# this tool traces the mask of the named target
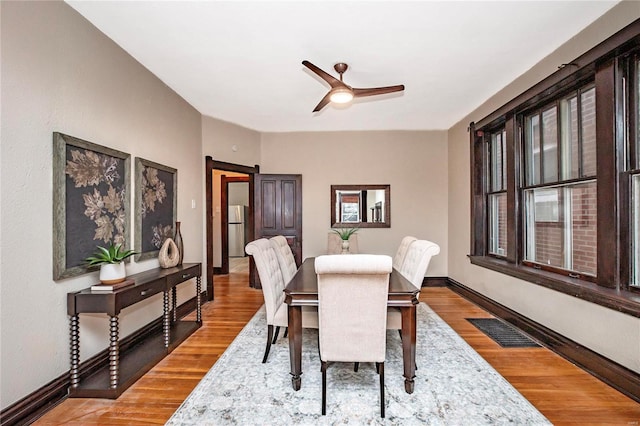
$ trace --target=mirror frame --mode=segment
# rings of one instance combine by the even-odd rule
[[[390,228],[391,223],[390,222],[390,185],[331,185],[331,228],[348,228],[352,227],[365,228]],[[346,223],[340,223],[336,221],[336,191],[366,191],[369,190],[384,190],[385,207],[384,212],[384,222],[368,222]]]

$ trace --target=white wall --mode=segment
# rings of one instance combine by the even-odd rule
[[[470,246],[470,164],[468,124],[472,121],[478,121],[519,94],[554,72],[560,63],[568,63],[600,42],[640,17],[640,9],[637,2],[628,1],[619,4],[588,28],[501,91],[449,130],[449,203],[448,207],[449,227],[449,277],[545,326],[607,357],[636,372],[640,372],[640,319],[555,291],[470,264],[467,256]]]
[[[52,281],[52,132],[58,131],[131,154],[132,161],[137,156],[178,169],[178,218],[185,243],[185,262],[202,262],[203,208],[201,202],[203,191],[203,162],[201,150],[201,115],[182,99],[67,5],[61,2],[1,2],[2,73],[1,90],[2,105],[1,186],[1,215],[2,249],[0,277],[1,283],[1,403],[3,409],[69,370],[69,328],[66,303],[67,293],[88,287],[97,281],[97,273],[58,281]],[[81,315],[81,359],[84,360],[108,346],[108,323],[106,315]],[[125,336],[162,314],[162,299],[158,296],[123,311],[120,317],[120,336]],[[157,259],[127,265],[128,274],[157,267]],[[179,303],[195,294],[195,286],[180,286]],[[196,200],[197,208],[191,209],[191,200]]]
[[[317,256],[326,252],[327,234],[330,230],[330,186],[338,184],[390,184],[391,228],[363,228],[358,231],[360,251],[369,253],[394,255],[402,238],[407,235],[430,240],[439,244],[443,253],[447,253],[447,202],[447,136],[445,131],[376,131],[372,132],[335,132],[263,133],[262,138],[261,173],[302,174],[303,200],[303,257]],[[427,276],[447,276],[447,255],[440,255],[433,258]]]

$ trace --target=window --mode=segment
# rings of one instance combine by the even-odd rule
[[[635,136],[635,147],[636,163],[635,165],[637,169],[640,169],[640,59],[636,59],[634,63],[635,65],[635,73],[633,73],[635,86],[635,90],[633,92],[635,96],[635,99],[632,98],[631,102],[635,108],[634,120],[635,130],[634,134]],[[640,55],[640,54],[636,54],[636,58]]]
[[[353,192],[349,193],[343,192],[340,195],[339,207],[340,209],[340,221],[344,223],[356,223],[360,222],[360,192]]]
[[[524,261],[568,271],[573,275],[584,274],[595,277],[596,273],[597,197],[595,175],[596,170],[595,141],[595,89],[591,85],[570,94],[536,112],[525,117],[524,144],[524,163],[526,179],[524,189],[524,214],[525,252]]]
[[[489,187],[488,191],[489,237],[489,253],[498,256],[505,256],[507,248],[507,225],[506,221],[507,203],[507,198],[505,181],[506,177],[506,132],[504,130],[490,134],[489,143],[489,160],[490,164],[488,168],[489,174],[487,181]]]
[[[526,254],[524,260],[573,272],[574,277],[576,273],[596,276],[596,209],[597,205],[596,194],[596,182],[592,180],[585,183],[576,183],[556,186],[551,188],[539,188],[525,190],[525,211]]]
[[[475,264],[639,317],[640,267],[640,47],[640,20],[630,25],[559,70],[470,127],[471,159],[471,234],[470,261]]]
[[[631,186],[629,199],[630,203],[631,227],[630,231],[631,245],[631,275],[630,282],[631,286],[640,289],[640,56],[640,53],[635,53],[629,61],[630,65],[628,72],[629,78],[625,79],[630,82],[630,87],[626,88],[629,94],[628,101],[629,118],[628,121],[630,153],[629,158]]]
[[[631,285],[636,286],[640,286],[640,174],[633,175],[632,184],[632,219],[632,249],[633,257],[632,262],[633,266],[632,268],[633,272]]]

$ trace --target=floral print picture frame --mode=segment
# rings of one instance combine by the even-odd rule
[[[135,161],[135,222],[134,226],[135,232],[135,241],[136,261],[157,257],[160,249],[166,238],[173,238],[175,230],[175,225],[177,218],[177,170],[170,167],[137,157]]]
[[[96,251],[96,246],[107,246],[112,243],[121,244],[123,248],[130,248],[130,155],[65,134],[53,132],[53,279],[57,280],[80,275],[96,270],[87,266],[85,259]]]

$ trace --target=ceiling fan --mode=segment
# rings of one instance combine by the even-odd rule
[[[324,80],[331,86],[331,90],[326,94],[312,112],[318,112],[330,102],[339,103],[345,103],[350,102],[353,98],[357,98],[403,91],[405,85],[399,85],[383,87],[369,88],[353,88],[343,82],[343,74],[348,68],[347,63],[338,63],[334,65],[334,69],[339,75],[339,80],[319,68],[308,61],[305,60],[301,63],[308,68]]]

